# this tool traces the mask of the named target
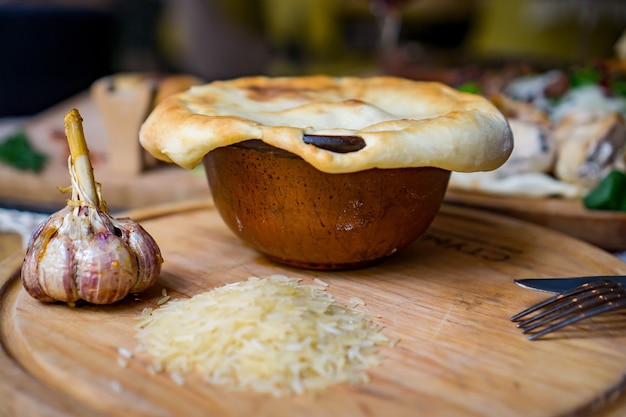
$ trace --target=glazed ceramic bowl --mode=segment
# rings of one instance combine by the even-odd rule
[[[444,197],[451,171],[430,167],[387,169],[373,169],[345,174],[330,174],[319,171],[298,156],[266,144],[258,140],[250,140],[213,150],[206,155],[203,161],[215,204],[224,221],[237,236],[273,261],[296,267],[319,270],[340,270],[364,267],[386,258],[409,245],[425,232],[438,212]]]

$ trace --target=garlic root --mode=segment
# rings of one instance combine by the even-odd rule
[[[111,216],[101,195],[99,185],[95,181],[82,126],[82,118],[77,110],[73,109],[65,115],[65,129],[71,154],[68,159],[72,196],[66,207],[51,215],[32,234],[22,266],[21,275],[24,288],[32,297],[45,302],[61,301],[73,305],[80,300],[95,304],[110,304],[120,300],[132,293],[142,292],[154,284],[160,273],[163,260],[158,245],[145,229],[129,218],[116,219]]]

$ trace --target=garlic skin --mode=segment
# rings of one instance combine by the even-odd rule
[[[31,237],[21,270],[22,282],[28,293],[36,299],[47,302],[61,301],[72,305],[81,299],[93,304],[110,304],[125,298],[128,294],[141,292],[153,285],[158,277],[163,260],[159,249],[155,241],[141,226],[130,219],[114,219],[101,209],[87,206],[70,207],[69,205],[54,214],[37,228]]]
[[[138,275],[129,293],[137,293],[142,292],[154,284],[161,270],[162,259],[158,245],[143,227],[129,218],[111,218],[114,225],[122,233],[121,238],[130,248],[136,258],[138,271]]]

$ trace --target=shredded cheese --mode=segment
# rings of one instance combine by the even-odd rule
[[[245,281],[223,286],[187,299],[173,299],[156,309],[145,309],[138,318],[137,333],[141,350],[147,351],[152,357],[151,369],[167,373],[180,384],[184,383],[184,377],[192,372],[201,372],[207,382],[274,394],[278,396],[318,390],[338,382],[363,383],[368,381],[367,369],[381,362],[380,345],[390,345],[391,341],[381,333],[382,326],[372,322],[366,312],[353,309],[336,302],[328,292],[314,285],[302,285],[299,280],[282,276],[271,276],[263,278],[252,277]]]

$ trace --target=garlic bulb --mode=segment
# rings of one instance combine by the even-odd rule
[[[53,214],[34,231],[31,237],[21,270],[22,282],[28,293],[36,299],[47,302],[61,301],[72,305],[80,299],[94,304],[109,304],[121,300],[129,294],[142,292],[155,283],[160,271],[163,260],[158,246],[154,240],[140,225],[129,218],[116,219],[111,216],[101,196],[99,185],[95,182],[82,127],[82,119],[77,110],[73,109],[65,117],[65,127],[71,154],[68,160],[72,194],[67,206]]]

